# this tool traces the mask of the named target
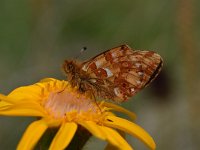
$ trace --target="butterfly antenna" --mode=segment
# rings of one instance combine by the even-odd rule
[[[80,57],[83,52],[87,50],[87,47],[83,47],[80,51],[76,56],[74,59],[76,59]]]

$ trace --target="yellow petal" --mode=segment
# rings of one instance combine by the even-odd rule
[[[52,78],[46,78],[44,79],[43,79],[39,82],[34,85],[36,85],[40,87],[42,87],[46,89],[44,90],[51,91],[53,89],[55,89],[60,90],[58,89],[63,90],[63,88],[65,88],[68,83],[67,81],[54,79]]]
[[[92,121],[86,121],[78,123],[85,128],[91,133],[98,138],[103,139],[101,140],[106,140],[106,136],[104,132],[102,130],[97,124]]]
[[[45,78],[39,81],[42,82],[40,83],[44,82],[57,81],[59,81],[53,78]]]
[[[31,102],[26,101],[22,102],[21,101],[15,104],[11,103],[11,102],[15,100],[10,100],[10,98],[1,94],[0,95],[0,115],[15,116],[43,116],[47,113],[44,110],[39,104]]]
[[[109,143],[108,143],[105,148],[104,150],[118,150],[118,148]],[[125,137],[126,133],[124,131],[120,130],[116,131],[125,139]],[[133,147],[132,148],[133,150]]]
[[[52,150],[61,150],[66,148],[71,141],[77,129],[77,124],[72,122],[68,123],[63,123],[58,132],[54,138],[49,149]]]
[[[106,102],[103,102],[102,105],[103,106],[107,107],[119,112],[126,114],[133,120],[137,119],[136,118],[136,114],[126,109],[124,109],[124,108],[114,104]]]
[[[133,150],[133,149],[127,142],[118,132],[113,129],[103,126],[101,126],[101,127],[103,131],[106,135],[106,139],[109,143],[117,148],[119,149],[117,150]]]
[[[17,150],[29,150],[33,149],[36,144],[41,137],[48,127],[48,126],[44,120],[38,120],[40,121],[36,121],[29,125],[29,126],[26,130],[19,144],[18,145]]]
[[[13,116],[36,116],[43,117],[47,114],[43,108],[39,105],[35,103],[25,102],[21,102],[17,104],[10,104],[3,107],[0,107],[0,115]]]
[[[154,150],[156,147],[155,143],[151,136],[142,128],[136,124],[127,120],[117,117],[113,116],[108,116],[107,119],[108,120],[104,122],[105,125],[109,127],[112,127],[117,129],[122,130],[126,132],[131,135],[136,137],[147,145],[150,149]]]
[[[41,87],[40,87],[36,85],[28,85],[30,86],[25,86],[17,88],[11,92],[8,96],[9,99],[13,100],[14,103],[18,103],[17,102],[22,100],[27,101],[32,101],[30,100],[37,101],[41,99]]]
[[[12,105],[13,104],[11,104],[8,102],[7,102],[3,100],[7,97],[1,94],[0,95],[0,110],[5,109]]]
[[[46,78],[35,84],[27,86],[23,86],[16,89],[11,92],[8,96],[7,102],[9,100],[10,100],[14,103],[17,103],[19,101],[35,101],[40,102],[44,96],[44,95],[48,95],[50,91],[54,89],[59,90],[59,89],[62,90],[64,86],[65,87],[67,82],[62,81],[51,78]]]
[[[90,132],[95,136],[98,138],[103,139],[101,140],[105,140],[107,141],[116,147],[121,150],[132,150],[132,149],[129,145],[121,136],[118,132],[114,130],[107,127],[98,125],[95,123],[91,121],[83,121],[85,122],[81,122],[80,125],[87,129]]]
[[[0,101],[0,111],[8,108],[12,105],[8,103],[3,101]]]
[[[4,102],[5,105],[6,103],[9,104],[9,103],[12,104],[13,102],[12,103],[13,99],[12,100],[6,96],[2,94],[0,94],[0,102]]]
[[[1,111],[3,110],[0,110],[0,115],[7,116],[38,116],[38,117],[42,116],[40,111],[39,113],[37,110],[32,110],[28,109],[30,110],[24,109],[19,109],[21,110],[15,109],[16,110],[10,109],[6,110],[5,112],[5,110]]]

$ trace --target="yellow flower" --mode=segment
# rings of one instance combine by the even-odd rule
[[[146,131],[136,124],[132,122],[122,118],[115,116],[111,111],[118,111],[127,114],[130,118],[135,119],[135,114],[117,105],[102,101],[97,104],[94,100],[90,99],[86,94],[79,94],[76,88],[72,88],[67,81],[62,81],[51,78],[47,78],[35,84],[29,86],[19,87],[13,91],[7,96],[0,94],[0,115],[13,116],[32,116],[39,117],[39,120],[35,121],[29,125],[17,147],[18,150],[26,150],[33,149],[41,137],[47,129],[55,127],[59,128],[59,129],[52,141],[49,148],[51,150],[60,150],[65,148],[68,146],[76,132],[78,126],[82,127],[89,131],[91,134],[100,139],[105,140],[110,144],[107,147],[114,147],[121,150],[129,150],[133,149],[118,131],[122,131],[131,135],[139,139],[151,149],[155,149],[155,144],[152,138]]]

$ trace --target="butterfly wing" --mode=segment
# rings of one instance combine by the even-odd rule
[[[161,69],[162,65],[162,58],[157,53],[149,51],[134,51],[127,45],[122,45],[117,47],[116,47],[106,51],[100,54],[86,62],[82,64],[82,70],[87,72],[91,78],[90,82],[96,89],[95,95],[104,98],[109,99],[120,102],[124,101],[131,97],[140,90],[145,87],[157,76]]]

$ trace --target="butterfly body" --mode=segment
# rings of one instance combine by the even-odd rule
[[[93,96],[94,95],[98,95],[99,97],[103,90],[105,90],[105,91],[104,96],[107,93],[107,99],[108,97],[111,98],[112,98],[111,94],[109,93],[105,92],[107,91],[100,85],[103,83],[99,84],[98,85],[99,80],[94,78],[89,74],[81,68],[81,64],[76,61],[71,61],[65,60],[64,64],[63,65],[64,70],[67,76],[68,81],[69,81],[72,86],[73,87],[77,87],[79,91],[79,92],[84,93],[89,93]]]
[[[80,92],[86,92],[87,89],[84,88],[84,83],[88,81],[89,77],[89,76],[86,72],[81,69],[80,65],[77,61],[69,60],[71,61],[65,60],[64,64],[63,65],[64,70],[67,76],[68,80],[72,86],[73,87],[77,87]]]
[[[149,51],[135,51],[131,49],[128,45],[122,45],[117,47],[116,47],[106,51],[85,62],[81,63],[74,61],[70,61],[66,60],[63,65],[63,68],[71,85],[74,87],[76,86],[80,92],[88,92],[95,96],[95,97],[99,97],[112,100],[118,102],[126,101],[126,100],[134,95],[143,88],[147,86],[151,82],[153,81],[160,71],[162,66],[162,58],[157,53]]]

